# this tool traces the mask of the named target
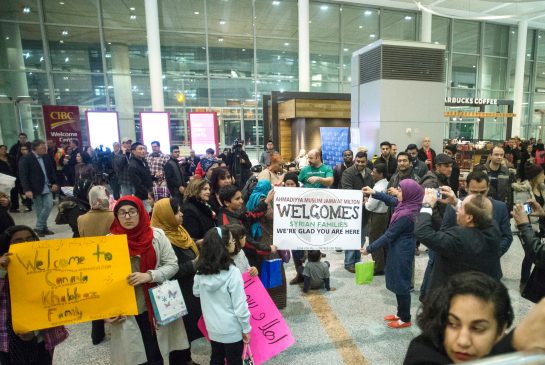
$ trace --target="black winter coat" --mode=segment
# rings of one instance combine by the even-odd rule
[[[149,167],[146,161],[134,157],[130,159],[128,168],[130,180],[134,187],[135,191],[135,196],[142,200],[148,200],[148,193],[153,192],[153,182]]]
[[[23,192],[31,191],[35,195],[40,195],[43,191],[45,183],[45,176],[35,154],[32,152],[22,157],[19,162],[19,177]],[[49,157],[46,155],[42,158],[47,175],[47,178],[50,184],[56,184],[56,173]]]
[[[184,216],[183,221],[183,226],[194,240],[198,240],[203,238],[207,231],[216,226],[216,219],[215,214],[208,205],[206,205],[194,198],[189,198],[182,204],[182,212]]]

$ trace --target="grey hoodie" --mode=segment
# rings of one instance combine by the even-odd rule
[[[242,333],[250,333],[251,329],[249,320],[250,314],[244,290],[244,285],[240,271],[234,265],[230,265],[229,270],[221,270],[219,274],[205,275],[199,274],[195,275],[193,290],[194,295],[201,298],[201,304],[203,316],[210,339],[217,342],[224,343],[234,343],[242,340]]]

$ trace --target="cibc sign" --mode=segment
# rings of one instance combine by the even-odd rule
[[[68,142],[74,139],[77,139],[81,146],[82,142],[81,124],[80,121],[79,107],[75,106],[42,105],[46,139],[49,140],[53,140],[57,146],[64,142]]]

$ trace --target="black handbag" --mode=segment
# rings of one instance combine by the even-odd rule
[[[522,297],[527,299],[534,303],[539,302],[545,295],[545,268],[540,267],[536,265],[533,270],[525,287],[521,295]]]

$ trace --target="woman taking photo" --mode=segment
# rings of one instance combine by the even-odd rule
[[[175,253],[178,259],[178,271],[174,277],[179,283],[188,313],[183,318],[184,325],[187,333],[190,346],[192,341],[203,337],[197,325],[202,313],[199,297],[198,298],[193,295],[193,285],[196,272],[196,262],[199,255],[199,249],[189,234],[182,225],[183,219],[183,214],[180,210],[177,200],[172,198],[164,198],[155,203],[152,215],[151,224],[152,227],[162,229],[170,242]],[[190,347],[182,352],[184,352],[182,364],[193,364]]]
[[[210,196],[210,185],[206,179],[195,179],[190,181],[184,193],[184,202],[182,206],[182,212],[184,216],[184,221],[183,226],[188,232],[191,238],[195,241],[201,240],[209,229],[215,227],[216,215],[211,208],[209,204]]]
[[[123,196],[116,204],[114,208],[114,220],[109,231],[115,235],[126,235],[128,243],[133,271],[128,277],[128,284],[135,287],[138,316],[120,316],[108,319],[111,324],[111,359],[113,364],[121,364],[125,365],[144,364],[182,363],[183,351],[189,347],[183,322],[181,318],[163,326],[156,328],[156,324],[148,290],[173,277],[178,270],[178,266],[176,256],[168,239],[162,230],[150,227],[149,216],[141,200],[133,196]]]
[[[373,189],[366,187],[362,189],[365,194],[371,195],[376,199],[383,201],[387,205],[395,207],[389,226],[383,235],[367,247],[361,249],[361,254],[366,255],[373,252],[386,244],[388,255],[386,260],[385,273],[386,287],[396,295],[397,303],[397,314],[388,315],[384,317],[388,327],[397,329],[411,326],[411,316],[410,312],[411,302],[410,290],[413,267],[415,241],[414,230],[415,218],[421,207],[424,194],[423,188],[410,178],[400,181],[400,187],[397,193],[397,199],[382,192],[375,193]]]
[[[10,298],[9,293],[9,285],[24,285],[24,283],[10,283],[7,273],[7,269],[10,259],[8,253],[11,244],[23,244],[26,242],[39,241],[39,237],[30,227],[19,225],[10,228],[6,230],[0,239],[0,312],[3,319],[0,323],[0,364],[5,365],[47,365],[52,364],[54,348],[68,337],[68,332],[63,326],[25,333],[15,333],[12,327]]]
[[[114,220],[114,214],[109,208],[109,201],[108,194],[104,186],[94,186],[89,190],[88,199],[90,208],[89,212],[86,213],[77,217],[77,226],[80,237],[89,237],[104,236],[109,234],[111,225]],[[95,345],[99,344],[105,338],[104,321],[102,320],[92,321],[92,330],[91,334],[92,342]]]

